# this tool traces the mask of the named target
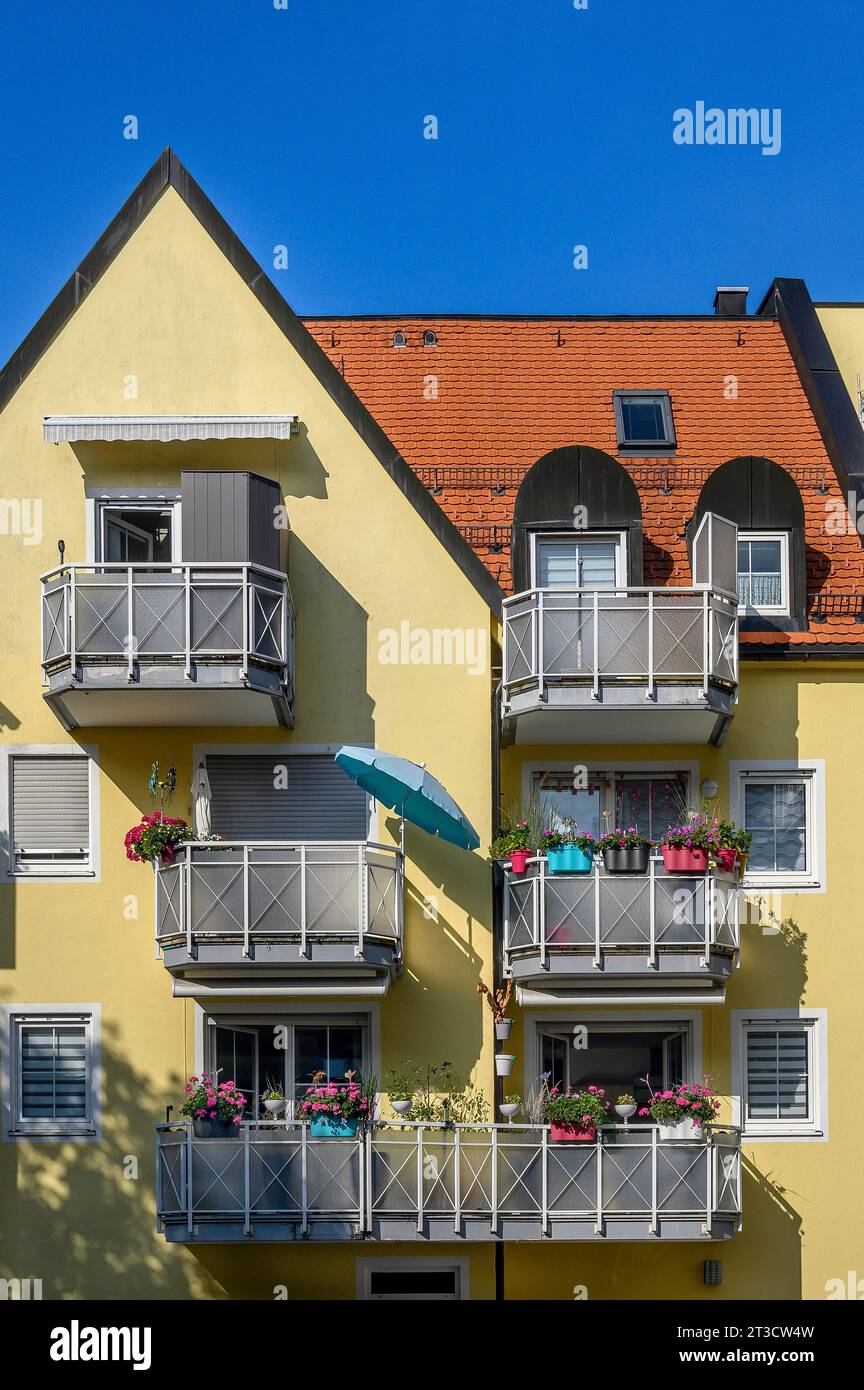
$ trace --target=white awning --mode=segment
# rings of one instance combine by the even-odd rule
[[[297,432],[299,417],[295,415],[274,415],[133,416],[75,415],[52,415],[43,417],[43,441],[54,443],[65,441],[172,441],[257,438],[284,439]]]

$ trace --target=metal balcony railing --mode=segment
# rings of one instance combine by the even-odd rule
[[[651,856],[647,874],[609,874],[598,861],[589,874],[549,874],[545,856],[529,859],[525,875],[514,875],[508,866],[505,871],[504,900],[504,943],[508,965],[519,955],[534,953],[544,967],[550,951],[591,957],[595,966],[601,969],[610,950],[643,954],[646,966],[653,967],[662,953],[693,954],[695,965],[708,965],[713,948],[737,954],[739,947],[739,905],[738,876],[713,869],[701,876],[666,872],[661,858]]]
[[[197,664],[237,661],[244,677],[252,663],[280,670],[283,687],[291,684],[294,661],[294,612],[286,575],[255,564],[148,563],[142,566],[113,563],[65,565],[42,575],[42,665],[46,675],[60,667],[87,664],[126,664],[128,681],[134,680],[136,665],[176,664],[190,679]]]
[[[533,688],[541,702],[549,685],[585,685],[597,699],[604,683],[641,683],[646,697],[653,698],[659,685],[687,683],[701,688],[706,697],[711,683],[734,687],[738,680],[737,600],[733,595],[707,589],[630,587],[612,590],[531,589],[504,600],[503,655],[503,707],[506,714],[513,696]]]
[[[206,942],[233,942],[247,958],[254,944],[281,942],[296,943],[299,957],[305,956],[313,941],[339,940],[353,943],[353,955],[363,955],[365,943],[372,938],[401,946],[403,922],[403,865],[400,851],[392,846],[364,842],[316,843],[219,842],[190,842],[180,848],[174,861],[156,868],[156,941],[161,949],[184,944],[188,955]]]
[[[306,1125],[284,1121],[241,1124],[237,1137],[199,1140],[186,1124],[157,1127],[157,1208],[160,1227],[173,1239],[291,1239],[319,1234],[326,1239],[357,1237],[499,1239],[580,1239],[723,1238],[738,1229],[741,1205],[740,1134],[730,1127],[708,1126],[700,1139],[660,1139],[654,1125],[604,1126],[593,1143],[552,1143],[548,1128],[523,1125],[459,1125],[447,1130],[421,1124],[384,1125],[350,1139],[312,1139]]]

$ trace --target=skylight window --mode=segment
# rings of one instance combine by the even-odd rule
[[[620,392],[613,393],[619,448],[630,449],[644,448],[650,450],[674,448],[675,440],[670,397],[667,392]]]

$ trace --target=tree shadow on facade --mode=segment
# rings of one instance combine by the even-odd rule
[[[43,1300],[99,1299],[104,1300],[218,1298],[221,1294],[186,1252],[167,1246],[155,1228],[155,1123],[164,1118],[166,1103],[175,1102],[182,1083],[179,1076],[169,1078],[170,1089],[154,1096],[152,1076],[132,1066],[116,1025],[103,1022],[101,1042],[103,1103],[101,1139],[92,1142],[68,1143],[14,1141],[0,1144],[0,1179],[5,1194],[0,1277],[41,1279]]]

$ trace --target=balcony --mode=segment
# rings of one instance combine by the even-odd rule
[[[258,991],[283,997],[310,997],[320,993],[382,996],[401,969],[404,889],[402,855],[395,847],[366,843],[311,844],[213,842],[186,844],[173,863],[156,868],[156,941],[165,965],[174,979],[174,995],[202,997]]]
[[[532,589],[504,601],[502,718],[505,739],[522,743],[720,743],[733,714],[738,682],[737,601],[727,593],[705,588],[628,588],[615,591],[555,589]]]
[[[446,1131],[422,1125],[384,1126],[354,1139],[311,1139],[307,1126],[289,1121],[241,1125],[238,1138],[198,1140],[186,1124],[157,1127],[157,1208],[159,1227],[169,1242],[258,1242],[370,1240],[428,1241],[716,1241],[729,1238],[740,1228],[741,1200],[740,1137],[737,1130],[711,1125],[701,1139],[659,1140],[656,1126],[604,1126],[594,1144],[551,1143],[546,1127],[458,1125]]]
[[[293,724],[294,690],[294,613],[286,575],[256,564],[149,564],[137,566],[119,564],[65,565],[42,576],[42,665],[46,699],[67,729],[98,726]]]
[[[739,896],[737,876],[714,870],[704,875],[666,874],[661,859],[651,858],[648,874],[608,874],[600,863],[588,874],[548,874],[545,857],[530,860],[524,876],[505,870],[504,897],[505,964],[523,1003],[610,1001],[613,997],[662,1002],[672,994],[704,1002],[723,1002],[725,983],[739,960]]]

